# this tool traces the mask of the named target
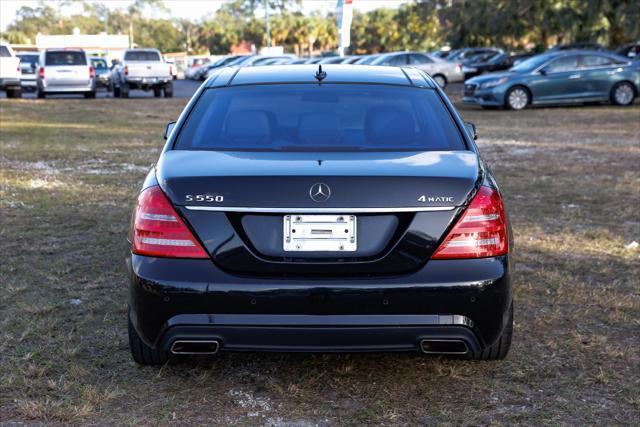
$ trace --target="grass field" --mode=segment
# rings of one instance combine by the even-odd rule
[[[161,151],[164,123],[177,117],[187,99],[2,101],[0,107],[1,262],[0,267],[0,422],[95,423],[124,424],[312,425],[543,424],[639,424],[640,413],[640,250],[629,243],[640,240],[640,105],[628,108],[604,106],[534,109],[521,112],[487,111],[462,107],[463,118],[478,124],[480,148],[500,181],[509,207],[515,235],[515,340],[509,357],[502,362],[474,362],[431,358],[416,354],[330,355],[223,354],[218,357],[190,359],[182,365],[140,369],[129,357],[126,329],[127,279],[125,268],[126,237],[133,200],[145,173]]]

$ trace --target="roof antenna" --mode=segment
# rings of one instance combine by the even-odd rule
[[[326,78],[327,74],[327,73],[322,70],[322,66],[323,65],[319,64],[319,67],[315,74],[315,78],[320,82]]]

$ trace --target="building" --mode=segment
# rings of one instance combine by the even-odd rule
[[[129,35],[112,35],[104,33],[96,34],[81,34],[76,30],[72,35],[49,35],[37,34],[35,47],[38,51],[50,48],[79,48],[84,49],[89,55],[101,56],[105,57],[109,60],[122,58],[123,51],[129,47]]]

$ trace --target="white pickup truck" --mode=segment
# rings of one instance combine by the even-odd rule
[[[22,96],[21,85],[21,73],[20,60],[14,53],[10,46],[5,43],[0,43],[0,90],[5,90],[7,98],[19,98]]]
[[[114,97],[128,98],[130,90],[138,89],[146,91],[153,90],[154,96],[159,98],[164,93],[164,97],[173,97],[173,91],[171,64],[166,63],[163,59],[159,51],[155,49],[128,49],[124,51],[123,60],[116,65],[112,71],[113,93]]]

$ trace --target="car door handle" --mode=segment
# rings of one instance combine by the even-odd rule
[[[580,78],[580,74],[573,74],[569,76],[569,79],[576,79]]]

